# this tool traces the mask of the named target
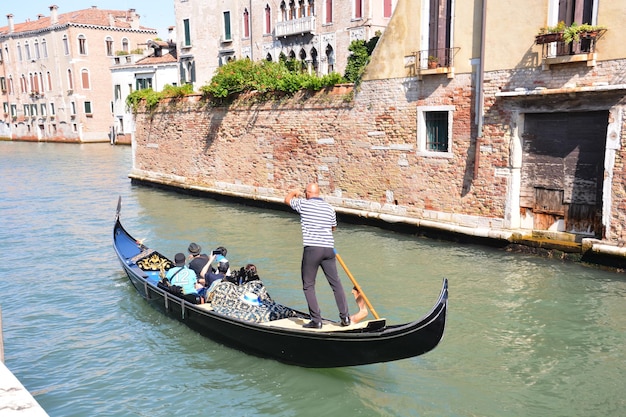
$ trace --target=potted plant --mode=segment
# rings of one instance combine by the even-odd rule
[[[566,26],[564,22],[560,21],[556,26],[548,26],[541,28],[536,36],[536,44],[544,44],[554,42],[564,42],[565,44],[569,44],[573,42],[579,42],[581,38],[592,38],[597,36],[607,28],[599,25],[581,24],[574,22],[570,26]]]
[[[428,58],[428,68],[430,69],[434,69],[438,67],[439,65],[439,60],[436,56],[430,55]]]
[[[536,36],[536,44],[542,44],[562,41],[564,31],[566,27],[564,21],[560,21],[557,25],[553,26],[546,26],[541,28]]]

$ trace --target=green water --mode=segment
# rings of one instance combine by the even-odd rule
[[[134,292],[121,270],[112,250],[111,237],[118,194],[123,196],[122,221],[135,238],[145,238],[147,245],[172,256],[195,240],[206,250],[226,245],[231,266],[255,263],[273,298],[303,310],[306,306],[299,284],[300,230],[296,215],[222,203],[131,185],[127,177],[131,163],[129,147],[0,142],[0,255],[0,303],[3,315],[5,362],[51,416],[586,416],[622,416],[626,407],[622,391],[626,377],[626,276],[569,263],[470,245],[461,245],[402,235],[373,228],[342,224],[336,233],[337,249],[380,315],[392,322],[404,322],[425,314],[436,300],[444,276],[450,280],[450,310],[447,332],[440,346],[424,356],[391,363],[336,369],[304,369],[254,357],[216,344],[154,310]],[[329,287],[321,277],[317,289],[323,313],[331,318],[338,315]]]

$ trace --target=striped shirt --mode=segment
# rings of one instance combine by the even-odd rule
[[[303,246],[329,247],[334,248],[334,241],[332,227],[337,227],[336,213],[332,206],[320,198],[302,199],[304,198],[292,198],[290,202],[290,207],[300,214],[303,239]]]

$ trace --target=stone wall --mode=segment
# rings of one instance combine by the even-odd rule
[[[528,222],[519,206],[519,162],[516,157],[523,141],[518,121],[525,112],[610,110],[611,118],[608,137],[615,129],[616,143],[607,140],[604,204],[607,239],[613,242],[624,239],[626,203],[623,171],[622,126],[623,90],[585,92],[587,77],[609,76],[615,68],[607,64],[590,71],[584,67],[551,72],[558,81],[538,70],[488,73],[485,78],[485,114],[483,135],[477,139],[474,110],[475,93],[470,74],[457,74],[453,79],[440,76],[370,81],[362,83],[357,92],[331,91],[261,102],[254,94],[240,97],[229,105],[212,107],[196,95],[180,101],[165,103],[154,113],[139,113],[133,147],[135,154],[132,178],[170,185],[269,201],[280,202],[289,189],[302,188],[309,181],[318,181],[324,195],[339,211],[396,222],[459,230],[466,234],[508,239],[515,235],[532,233],[532,220]],[[420,147],[417,118],[420,110],[447,106],[453,109],[452,151],[444,155],[427,154]],[[553,88],[573,78],[579,87],[544,97],[501,97],[501,91],[514,91],[518,86],[530,89],[537,85]]]

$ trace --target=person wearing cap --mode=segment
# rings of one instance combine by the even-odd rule
[[[194,242],[193,242],[188,245],[189,258],[189,262],[188,266],[196,273],[197,279],[201,279],[200,273],[203,268],[209,261],[209,256],[205,254],[201,253],[201,246]]]
[[[302,327],[320,329],[322,325],[321,311],[316,297],[315,286],[317,271],[321,267],[332,289],[339,312],[341,326],[350,326],[350,318],[345,293],[337,271],[333,232],[337,227],[336,213],[332,206],[323,200],[320,196],[319,185],[315,183],[309,183],[305,190],[305,198],[301,198],[301,190],[294,190],[288,193],[284,200],[287,205],[300,214],[301,226],[304,246],[301,265],[301,275],[304,293],[308,306],[311,320]]]
[[[184,253],[177,253],[175,256],[175,266],[169,269],[166,274],[166,277],[172,285],[181,286],[183,294],[188,294],[197,293],[197,282],[196,273],[185,265],[186,258]]]

